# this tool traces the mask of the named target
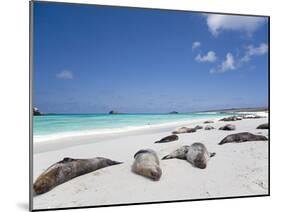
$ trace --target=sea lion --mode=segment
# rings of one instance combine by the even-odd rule
[[[196,132],[196,129],[194,128],[180,127],[182,128],[179,128],[172,132],[172,134],[178,134],[187,133],[191,133]]]
[[[172,159],[174,158],[186,160],[196,167],[203,169],[206,168],[209,158],[215,156],[216,153],[209,153],[207,150],[207,149],[204,144],[200,143],[194,143],[190,146],[182,146],[182,147],[163,157],[162,160],[168,159]]]
[[[205,124],[213,123],[215,122],[211,120],[208,120],[203,122]]]
[[[203,129],[203,127],[199,125],[198,125],[193,128],[197,130],[199,129]]]
[[[269,124],[267,123],[263,124],[262,124],[257,127],[257,129],[269,129]]]
[[[176,135],[170,135],[168,136],[167,136],[163,138],[162,139],[155,142],[156,143],[163,143],[170,142],[178,140],[179,137]]]
[[[246,115],[248,114],[242,116],[243,119],[254,119],[265,118],[265,116],[263,116],[252,114],[250,114]]]
[[[236,129],[236,126],[231,124],[227,124],[227,125],[220,127],[219,130],[224,130],[231,131]]]
[[[267,137],[266,137],[262,135],[255,135],[251,133],[247,132],[241,132],[243,133],[232,134],[225,137],[219,144],[220,145],[227,143],[240,143],[250,141],[263,141],[268,140]]]
[[[105,167],[119,164],[122,162],[113,161],[109,159],[100,157],[88,159],[82,159],[64,158],[63,160],[56,163],[52,165],[37,178],[33,186],[34,192],[37,194],[42,194],[49,191],[55,187],[74,178]]]
[[[143,150],[139,150],[134,156],[135,160],[132,166],[132,171],[137,174],[151,179],[157,181],[159,180],[162,174],[162,171],[160,167],[160,163],[157,155],[155,151],[150,149],[141,149]]]
[[[208,124],[205,128],[205,130],[210,130],[215,129],[213,126],[209,125]]]
[[[221,121],[233,121],[242,120],[242,117],[238,116],[229,116],[231,117],[226,117],[219,120]]]
[[[184,146],[183,146],[178,149],[177,149],[169,154],[163,157],[162,160],[177,158],[178,159],[186,160],[186,153],[187,153],[190,146],[186,145]]]
[[[207,166],[207,162],[211,157],[215,156],[216,153],[209,153],[207,150],[207,149],[204,144],[200,143],[193,143],[190,147],[186,155],[186,157],[187,161],[191,163],[194,166],[201,169],[205,169]]]

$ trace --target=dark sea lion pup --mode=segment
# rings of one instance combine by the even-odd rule
[[[33,186],[34,192],[37,194],[42,194],[49,191],[58,185],[59,185],[81,175],[86,174],[93,171],[109,166],[120,164],[122,162],[113,161],[109,159],[100,157],[89,159],[80,159],[64,158],[63,160],[56,163],[51,166],[38,177],[35,182]]]
[[[137,174],[140,175],[141,175],[156,181],[159,180],[162,174],[162,171],[160,167],[160,163],[157,155],[155,151],[150,149],[145,149],[138,151],[134,156],[135,160],[132,166],[132,171]]]
[[[158,141],[154,142],[157,143],[165,143],[175,141],[179,139],[180,138],[176,135],[171,135],[167,136]]]

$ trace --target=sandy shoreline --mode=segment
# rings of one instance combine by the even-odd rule
[[[38,153],[43,152],[55,150],[62,149],[73,146],[85,144],[89,144],[106,141],[118,138],[130,136],[149,134],[172,131],[177,127],[186,126],[195,126],[203,123],[206,119],[197,119],[193,120],[168,123],[146,126],[140,127],[134,129],[121,131],[119,132],[113,131],[112,133],[88,134],[71,136],[40,141],[37,142],[34,138],[34,153]],[[222,118],[214,118],[209,120],[217,121]]]
[[[168,143],[154,144],[154,142],[170,134],[177,126],[168,126],[136,132],[100,137],[86,136],[73,138],[72,142],[66,139],[61,139],[58,145],[56,141],[56,150],[54,142],[40,143],[34,145],[34,179],[49,166],[65,157],[88,158],[100,156],[123,162],[123,164],[102,169],[76,178],[57,187],[45,194],[34,197],[34,209],[88,206],[111,204],[118,204],[175,200],[223,197],[268,194],[268,142],[261,141],[236,144],[217,145],[225,136],[234,133],[243,132],[260,133],[268,137],[268,130],[259,130],[255,128],[259,125],[268,122],[267,117],[259,119],[248,119],[232,122],[221,122],[217,121],[211,125],[217,128],[229,123],[236,125],[237,129],[233,131],[222,131],[217,129],[208,131],[202,129],[194,133],[180,134],[178,141]],[[155,150],[160,158],[183,145],[189,145],[195,142],[203,142],[210,152],[216,152],[216,156],[209,161],[207,168],[203,170],[195,168],[185,161],[174,159],[160,162],[163,174],[159,182],[155,182],[132,173],[131,168],[134,153],[143,148],[150,148]],[[199,124],[204,126],[202,119],[195,122],[179,126],[195,126]]]

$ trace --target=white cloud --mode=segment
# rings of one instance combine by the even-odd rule
[[[218,36],[221,31],[226,30],[230,30],[243,31],[250,35],[255,31],[265,22],[266,18],[260,17],[244,16],[224,15],[212,14],[208,14],[210,15],[206,15],[207,23],[209,29],[213,36]]]
[[[215,62],[217,58],[215,52],[213,51],[209,51],[205,56],[201,56],[199,53],[196,57],[195,60],[199,62]]]
[[[268,45],[264,43],[262,43],[256,47],[252,45],[247,46],[246,49],[245,53],[243,57],[236,57],[236,60],[235,58],[229,51],[226,55],[225,61],[224,59],[216,68],[212,68],[210,71],[210,73],[223,73],[228,71],[237,69],[241,67],[246,63],[248,63],[253,56],[258,56],[266,54],[268,51]]]
[[[235,70],[237,68],[235,62],[234,56],[230,53],[228,52],[226,55],[225,61],[224,59],[221,64],[216,68],[212,68],[210,71],[210,73],[223,73],[231,70]]]
[[[235,61],[233,55],[231,53],[227,53],[226,58],[222,63],[221,68],[223,72],[230,70],[234,70],[235,68]]]
[[[61,72],[57,74],[56,73],[56,77],[59,79],[73,79],[73,77],[74,77],[72,72],[68,70],[65,70]]]
[[[193,42],[192,46],[192,50],[196,50],[195,49],[200,47],[201,45],[202,44],[198,41],[194,42]]]
[[[257,56],[266,54],[268,51],[268,45],[264,43],[261,43],[260,45],[256,47],[252,45],[249,45],[247,48],[245,55],[241,60],[242,62],[246,62],[250,60],[252,56]]]

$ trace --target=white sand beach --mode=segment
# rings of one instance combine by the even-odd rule
[[[217,145],[227,135],[240,132],[248,132],[268,136],[268,130],[255,129],[258,125],[269,122],[267,117],[258,119],[244,119],[240,121],[224,122],[216,120],[212,125],[217,129],[211,130],[198,130],[194,133],[179,134],[179,140],[172,142],[155,144],[154,142],[170,134],[177,126],[165,126],[155,129],[147,129],[142,131],[116,134],[105,137],[83,136],[39,143],[34,145],[34,180],[52,164],[59,161],[65,157],[81,158],[104,157],[123,162],[123,164],[104,168],[76,178],[58,186],[46,193],[34,197],[34,209],[88,206],[150,202],[226,197],[268,194],[268,141],[260,141]],[[155,149],[160,159],[182,145],[190,145],[195,142],[202,142],[210,152],[215,152],[216,156],[210,159],[206,169],[199,169],[194,167],[186,161],[175,159],[160,161],[162,176],[159,181],[153,181],[132,173],[131,166],[134,160],[133,156],[138,150],[146,148]],[[217,128],[226,124],[236,124],[236,131],[222,131]],[[196,122],[178,126],[189,126],[194,127],[198,124],[204,126],[203,120]]]

